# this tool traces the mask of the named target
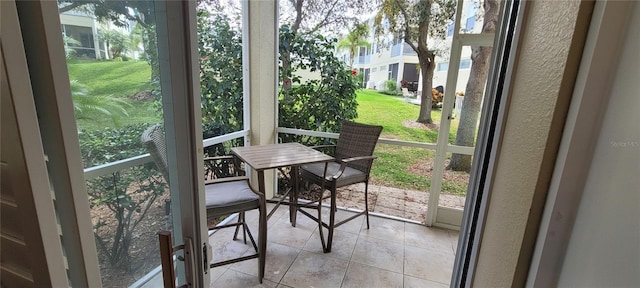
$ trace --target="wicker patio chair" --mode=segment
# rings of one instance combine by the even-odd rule
[[[246,235],[248,234],[256,253],[252,255],[210,263],[211,268],[251,259],[258,258],[259,270],[258,275],[261,284],[264,276],[266,249],[266,201],[264,195],[252,189],[250,185],[249,180],[239,168],[237,158],[230,156],[204,158],[211,165],[222,168],[223,172],[219,169],[217,174],[223,174],[227,177],[209,180],[205,184],[205,191],[206,211],[208,219],[217,218],[239,212],[238,222],[230,224],[207,227],[211,230],[232,227],[236,228],[233,238],[236,241],[240,226],[243,230],[244,241],[246,245]],[[165,137],[161,125],[153,125],[143,132],[141,139],[147,148],[166,181],[170,185],[169,181]],[[254,209],[259,209],[259,225],[258,246],[256,243],[245,220],[245,212]],[[215,162],[219,164],[211,164]]]
[[[383,127],[358,123],[343,120],[341,131],[337,143],[333,148],[336,161],[332,162],[304,165],[300,167],[300,173],[301,179],[319,185],[323,194],[326,189],[330,191],[331,206],[330,210],[329,223],[324,223],[321,219],[321,212],[323,196],[319,195],[318,199],[308,204],[300,204],[300,206],[317,209],[318,214],[317,218],[303,210],[299,211],[319,223],[319,230],[322,244],[325,253],[330,252],[335,228],[361,215],[366,215],[367,229],[369,229],[368,196],[368,185],[371,167],[374,159],[373,152]],[[357,183],[365,183],[365,209],[359,213],[335,224],[336,200],[336,189]],[[326,242],[323,233],[323,227],[328,229],[328,234]],[[325,149],[329,146],[315,146],[320,149]]]

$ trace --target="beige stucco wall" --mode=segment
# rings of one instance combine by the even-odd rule
[[[524,284],[542,208],[546,194],[571,93],[583,45],[592,3],[573,1],[526,1],[526,11],[512,83],[506,121],[494,174],[494,180],[488,203],[488,209],[473,282],[473,287],[519,287]]]
[[[375,85],[382,83],[388,79],[389,75],[389,65],[394,64],[399,64],[398,73],[398,84],[403,77],[403,68],[405,63],[411,63],[418,64],[418,57],[414,56],[404,55],[391,57],[391,50],[383,49],[381,52],[370,55],[370,63],[363,66],[364,67],[368,67],[372,71],[375,67],[377,72],[370,72],[370,81],[373,81]],[[380,71],[380,66],[384,66],[384,70]]]

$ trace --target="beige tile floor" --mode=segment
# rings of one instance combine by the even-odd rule
[[[458,232],[426,227],[421,225],[378,217],[370,216],[370,229],[366,229],[365,217],[359,217],[336,229],[334,236],[333,248],[330,253],[322,253],[317,224],[298,212],[297,227],[290,226],[288,215],[288,207],[282,205],[268,222],[267,253],[265,277],[261,285],[257,278],[258,265],[255,259],[220,267],[211,270],[211,287],[448,287],[450,281],[457,244]],[[223,229],[210,236],[210,242],[214,248],[214,259],[224,259],[230,255],[249,254],[253,252],[250,242],[245,245],[241,240],[231,241],[233,229]],[[338,219],[345,219],[351,212],[338,210],[337,215]],[[257,213],[246,215],[249,222],[257,217]],[[255,224],[251,229],[257,237]]]

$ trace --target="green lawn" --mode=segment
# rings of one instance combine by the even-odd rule
[[[438,132],[437,128],[432,130],[415,127],[409,127],[403,123],[408,122],[413,122],[417,119],[420,107],[404,101],[403,97],[386,95],[370,90],[360,90],[357,95],[358,107],[358,122],[383,126],[382,138],[386,138],[425,143],[436,143]],[[378,144],[375,153],[378,157],[372,169],[372,179],[374,183],[409,189],[422,190],[427,190],[431,184],[427,169],[432,164],[425,164],[433,159],[435,151],[410,147],[402,147]],[[463,195],[466,191],[466,185],[452,181],[444,180],[443,187],[449,193]],[[453,120],[448,142],[453,143],[455,139],[455,133],[459,121]],[[432,120],[437,124],[441,121],[441,110],[432,110]]]
[[[403,121],[416,121],[419,111],[419,106],[403,101],[402,97],[391,96],[368,90],[362,90],[357,94],[358,108],[358,117],[356,121],[369,124],[382,125],[384,129],[381,137],[399,139],[409,141],[436,143],[438,130],[431,131],[407,127],[403,125]],[[439,121],[441,115],[440,111],[432,111],[432,119]]]
[[[125,97],[140,91],[150,90],[150,82],[151,70],[149,64],[144,61],[125,61],[121,62],[101,61],[82,61],[84,62],[69,63],[68,66],[70,80],[76,80],[80,83],[87,86],[90,90],[90,95],[112,95],[118,97]],[[150,101],[141,101],[127,100],[132,106],[127,108],[129,116],[120,118],[117,124],[122,125],[140,123],[156,123],[160,121],[159,115],[153,106]],[[78,129],[89,129],[87,130],[100,129],[106,127],[113,127],[116,125],[107,117],[97,117],[96,119],[90,120],[77,120]]]
[[[413,128],[405,126],[402,122],[409,121],[415,121],[418,117],[420,106],[406,102],[401,96],[393,96],[387,95],[370,90],[362,90],[357,92],[358,112],[358,122],[380,125],[384,127],[382,137],[402,140],[419,142],[436,143],[437,139],[438,130],[426,130]],[[451,126],[449,140],[450,143],[454,143],[456,130],[458,125],[458,120],[454,119]],[[435,108],[431,113],[434,123],[439,123],[441,119],[441,111]]]
[[[150,85],[151,69],[148,63],[144,61],[125,61],[121,62],[101,61],[93,61],[89,62],[81,62],[68,64],[70,80],[76,80],[81,83],[88,86],[95,95],[105,95],[124,96],[141,91],[150,89]]]

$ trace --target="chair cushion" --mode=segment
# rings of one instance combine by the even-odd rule
[[[234,181],[209,184],[205,185],[207,215],[215,217],[258,208],[260,204],[258,195],[253,192],[246,180],[240,180],[238,181]]]
[[[300,169],[301,175],[303,179],[306,179],[317,184],[321,184],[323,179],[325,164],[323,163],[315,163],[301,166]],[[341,187],[352,184],[366,181],[367,177],[366,173],[359,170],[347,166],[342,176],[337,179],[336,187]],[[336,174],[340,168],[341,164],[336,162],[329,162],[327,169],[327,176],[332,176]],[[326,181],[327,184],[330,184],[330,181]]]

